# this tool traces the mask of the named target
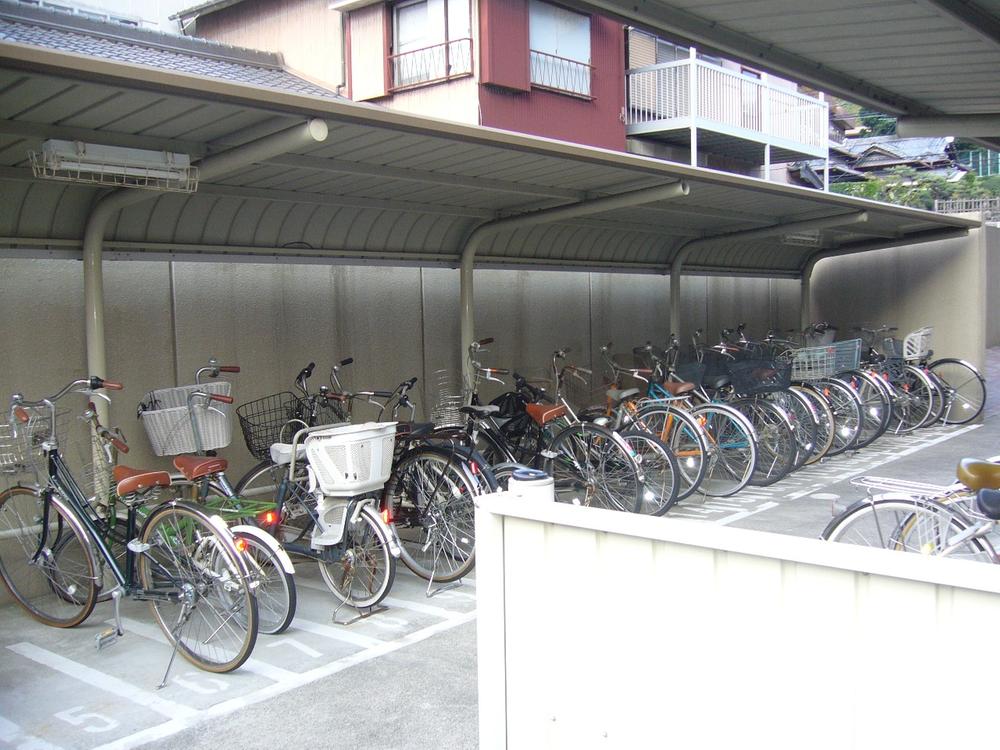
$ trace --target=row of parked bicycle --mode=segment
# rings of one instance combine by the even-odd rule
[[[507,370],[482,366],[480,359],[491,339],[474,343],[468,352],[471,380],[463,391],[440,396],[433,412],[437,424],[414,424],[413,377],[390,391],[346,391],[338,377],[350,358],[332,367],[329,383],[310,391],[311,363],[295,377],[295,393],[283,391],[235,408],[247,447],[260,462],[235,483],[226,478],[228,462],[212,453],[229,445],[232,435],[230,383],[219,378],[240,369],[211,363],[197,372],[193,385],[150,391],[138,411],[155,454],[173,457],[173,471],[128,468],[118,461],[128,448],[120,431],[101,426],[91,400],[120,385],[98,378],[76,381],[49,397],[32,402],[15,393],[7,422],[0,425],[0,470],[13,479],[0,495],[0,575],[16,600],[37,619],[67,628],[84,621],[99,600],[114,600],[117,624],[98,640],[107,645],[123,633],[116,606],[123,596],[148,601],[175,653],[212,672],[234,670],[249,656],[258,633],[278,633],[288,627],[296,611],[293,556],[317,561],[324,580],[338,600],[359,609],[373,608],[389,593],[398,559],[428,581],[428,591],[466,576],[474,564],[476,497],[495,491],[526,465],[551,474],[558,501],[659,515],[690,494],[730,495],[751,483],[769,484],[797,466],[868,444],[886,431],[901,432],[937,421],[960,423],[976,418],[986,397],[984,382],[972,366],[958,360],[929,361],[927,330],[907,337],[898,357],[870,346],[862,359],[860,340],[802,348],[773,336],[751,343],[740,326],[714,347],[696,346],[683,358],[679,344],[637,347],[625,366],[603,347],[608,383],[598,404],[589,404],[591,372],[567,363],[568,349],[554,352],[549,389]],[[480,404],[479,387],[485,381],[504,382],[509,375],[513,386],[489,404]],[[82,412],[57,406],[64,395],[85,393]],[[80,456],[69,455],[72,432],[86,425]],[[368,422],[352,423],[359,402],[375,406]]]

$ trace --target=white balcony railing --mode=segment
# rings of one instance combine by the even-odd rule
[[[591,87],[592,67],[586,63],[530,49],[530,79],[532,84],[539,87],[588,98],[591,96]]]
[[[463,38],[391,56],[390,61],[392,71],[393,90],[472,74],[472,39]]]
[[[628,103],[625,120],[631,132],[649,132],[661,124],[663,130],[694,126],[709,129],[714,125],[734,135],[746,134],[764,141],[778,140],[787,145],[799,144],[813,152],[826,150],[828,135],[828,106],[825,102],[787,89],[779,88],[703,61],[684,60],[677,62],[635,69],[628,72]],[[691,100],[697,101],[696,112],[692,112]],[[692,77],[692,63],[696,72]]]

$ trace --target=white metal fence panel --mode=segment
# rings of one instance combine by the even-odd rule
[[[988,632],[1000,615],[1000,568],[962,561],[927,558],[693,523],[557,505],[519,505],[517,501],[488,499],[479,510],[477,544],[479,615],[481,748],[545,748],[730,747],[753,748],[952,747],[984,739],[981,718],[992,714],[993,670],[979,665],[990,644],[974,635]]]

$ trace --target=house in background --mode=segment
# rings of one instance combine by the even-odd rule
[[[802,170],[797,169],[790,180],[786,162],[808,164],[828,158],[828,107],[822,96],[799,91],[794,83],[656,37],[597,14],[585,13],[542,0],[209,0],[172,14],[180,32],[231,45],[280,53],[286,67],[303,77],[357,100],[395,109],[611,149],[781,181],[796,181]],[[822,187],[826,168],[814,171],[819,180],[797,180],[801,183]]]

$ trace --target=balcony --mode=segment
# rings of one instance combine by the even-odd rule
[[[827,157],[828,149],[828,106],[826,102],[757,80],[700,60],[682,61],[634,69],[627,72],[628,103],[626,109],[626,135],[690,146],[693,132],[697,132],[698,148],[760,164],[765,163],[764,146],[770,146],[770,162],[781,162]]]
[[[447,80],[472,74],[472,39],[462,38],[390,56],[390,63],[392,74],[392,90],[396,91],[416,86]]]
[[[530,53],[530,79],[533,86],[587,99],[591,99],[591,82],[593,69],[589,64],[532,49]]]

